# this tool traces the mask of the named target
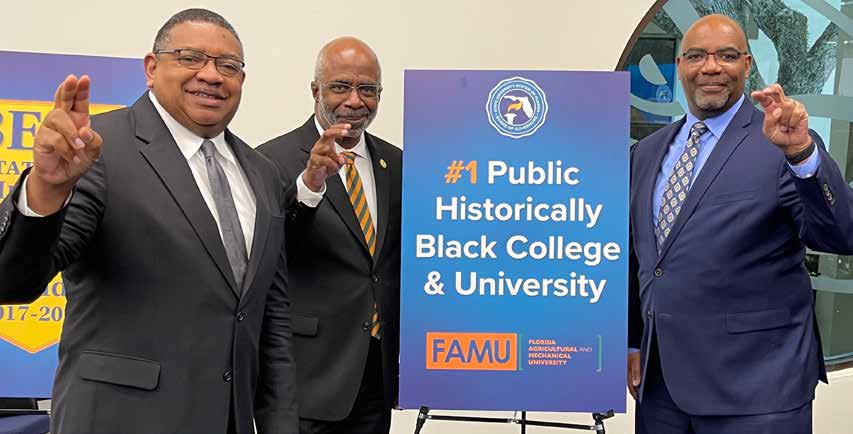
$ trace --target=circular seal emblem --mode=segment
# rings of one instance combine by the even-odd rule
[[[490,124],[502,135],[514,138],[519,138],[532,135],[544,124],[548,109],[545,93],[534,81],[521,77],[516,76],[499,82],[489,93],[486,105],[486,111]]]

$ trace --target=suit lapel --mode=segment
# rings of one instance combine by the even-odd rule
[[[654,202],[654,192],[658,176],[661,170],[663,161],[672,142],[685,121],[685,117],[680,120],[668,126],[669,130],[665,133],[661,141],[654,150],[652,163],[649,167],[648,172],[643,174],[644,189],[641,197],[645,197],[648,199],[644,202],[652,205],[648,208],[641,211],[642,218],[646,223],[640,222],[641,230],[650,231],[644,239],[652,241],[644,246],[639,247],[644,249],[649,257],[654,257],[658,256],[656,243],[655,226],[657,223],[654,218],[654,212],[660,205]]]
[[[365,253],[369,255],[369,249],[364,238],[364,235],[357,220],[354,209],[350,201],[349,196],[339,176],[335,175],[326,179],[326,189],[325,198],[338,214],[350,231],[356,238],[363,249]],[[311,116],[305,124],[301,127],[303,136],[302,145],[302,149],[310,156],[310,151],[314,144],[319,138],[319,134],[317,130],[313,116]]]
[[[371,135],[365,133],[368,151],[370,152],[374,178],[376,197],[376,214],[375,218],[377,235],[377,243],[374,258],[378,258],[383,246],[389,218],[390,196],[390,168],[385,161],[382,153],[377,146],[375,146]]]
[[[263,256],[271,218],[271,199],[266,196],[267,190],[264,186],[265,181],[258,169],[258,162],[250,149],[239,139],[228,131],[226,131],[226,140],[230,145],[242,169],[245,174],[254,193],[256,205],[256,214],[251,252],[249,254],[247,270],[241,290],[241,294],[246,295],[254,279]]]
[[[147,94],[135,102],[132,108],[135,125],[135,134],[143,143],[139,151],[164,184],[190,223],[203,245],[234,293],[238,298],[240,293],[231,269],[216,223],[199,190],[185,158],[151,102]]]
[[[662,246],[657,262],[659,264],[704,195],[714,180],[718,175],[732,154],[743,141],[749,133],[746,127],[751,123],[751,119],[754,108],[748,100],[744,100],[741,107],[735,115],[714,148],[706,162],[692,184],[686,199],[669,235]]]

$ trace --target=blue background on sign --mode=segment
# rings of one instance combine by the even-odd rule
[[[146,91],[143,63],[140,59],[0,51],[0,99],[52,102],[58,85],[70,74],[78,75],[88,74],[92,80],[91,101],[97,104],[122,105],[129,106]],[[50,396],[57,363],[57,344],[35,354],[31,354],[16,347],[5,341],[0,340],[0,397],[27,397],[42,398]]]
[[[440,409],[561,411],[587,412],[608,410],[625,411],[629,142],[628,73],[528,71],[405,71],[403,221],[400,406],[411,409],[423,405]],[[581,222],[504,222],[435,220],[436,195],[446,198],[465,195],[469,203],[491,198],[494,202],[522,203],[531,195],[536,203],[567,203],[569,198],[583,197],[587,203],[604,205],[596,228],[588,229]],[[466,332],[517,333],[519,337],[519,371],[426,370],[426,332]],[[571,271],[608,282],[600,301],[594,305],[582,297],[462,296],[455,292],[453,273],[459,271],[497,278],[500,270],[510,278],[570,278]],[[545,123],[533,136],[517,139],[501,136],[488,122],[486,107],[488,94],[498,81],[518,75],[536,82],[545,92],[549,108]],[[549,235],[563,235],[567,241],[617,242],[621,248],[620,259],[589,267],[580,260],[514,260],[505,254],[504,241],[517,234],[546,242]],[[548,161],[562,160],[564,167],[579,167],[581,185],[510,185],[505,181],[490,185],[487,181],[487,161],[502,160],[513,166],[525,166],[530,160],[544,167]],[[416,234],[443,234],[446,239],[473,240],[484,234],[496,242],[498,259],[416,259]],[[527,365],[527,339],[555,339],[559,345],[595,348],[592,354],[575,354],[565,367]],[[478,161],[478,184],[471,185],[466,171],[456,184],[445,184],[444,175],[451,160]],[[440,271],[446,296],[429,296],[423,290],[429,271]],[[599,362],[599,335],[602,343]]]

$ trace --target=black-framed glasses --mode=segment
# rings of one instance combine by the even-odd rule
[[[352,84],[344,82],[330,82],[328,83],[321,83],[324,87],[334,94],[342,96],[347,95],[355,88],[359,96],[363,98],[370,99],[377,98],[381,94],[382,86],[378,84],[362,84],[354,87]]]
[[[190,49],[176,49],[174,50],[159,50],[154,52],[154,54],[174,54],[179,64],[187,68],[195,70],[200,70],[204,68],[209,60],[213,60],[217,71],[224,76],[232,77],[237,75],[242,71],[246,63],[232,57],[222,56],[218,57],[212,56],[202,52]]]
[[[710,52],[699,49],[692,49],[682,53],[682,57],[689,65],[694,66],[704,65],[709,56],[714,56],[717,63],[726,65],[730,65],[735,63],[739,60],[741,56],[749,54],[746,52],[741,52],[735,49],[722,49],[715,52]]]

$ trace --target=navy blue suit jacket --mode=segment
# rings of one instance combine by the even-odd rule
[[[670,395],[683,411],[697,415],[740,415],[779,412],[799,407],[812,399],[818,379],[827,381],[815,316],[813,292],[804,263],[805,246],[820,251],[853,254],[853,194],[818,136],[812,133],[823,161],[813,178],[800,179],[793,176],[780,149],[768,142],[762,132],[763,114],[746,101],[738,111],[695,180],[671,232],[658,255],[654,233],[652,194],[661,164],[669,146],[685,119],[668,126],[637,143],[632,151],[631,220],[632,281],[630,298],[629,345],[641,349],[644,377],[652,334],[657,337],[661,366]]]

